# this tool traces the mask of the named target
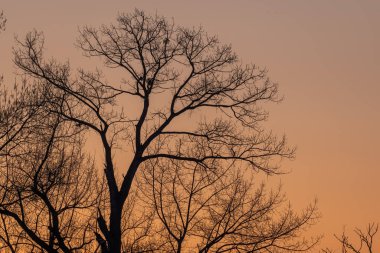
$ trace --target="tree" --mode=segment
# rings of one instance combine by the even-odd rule
[[[0,169],[1,176],[0,187],[0,206],[1,228],[0,238],[4,246],[11,252],[27,251],[32,252],[71,252],[88,247],[93,239],[87,235],[90,231],[92,219],[84,214],[97,206],[96,194],[97,180],[92,163],[82,151],[80,131],[73,124],[67,124],[59,115],[51,113],[52,108],[50,104],[55,98],[48,92],[44,90],[22,88],[13,95],[13,100],[8,101],[1,107],[0,126],[2,134],[0,140],[0,156],[1,160]],[[49,100],[49,105],[45,102]]]
[[[344,232],[339,236],[335,235],[335,237],[341,245],[341,252],[344,253],[371,253],[375,252],[374,245],[374,238],[378,231],[380,225],[373,223],[369,223],[365,230],[359,229],[360,228],[355,228],[354,232],[357,238],[358,243],[354,243]],[[330,253],[335,252],[328,248],[321,251],[325,253]]]
[[[32,199],[39,198],[47,219],[53,226],[38,227],[29,233],[29,225],[18,221],[26,216],[21,209],[25,198],[16,190],[7,189],[12,179],[5,177],[3,192],[16,200],[1,204],[2,214],[16,223],[16,231],[34,247],[50,252],[69,252],[90,245],[95,239],[101,252],[110,252],[150,250],[157,246],[153,239],[165,235],[167,240],[158,247],[170,246],[180,252],[186,236],[195,231],[200,242],[197,247],[203,253],[215,247],[232,251],[242,249],[257,250],[261,249],[306,250],[311,245],[294,241],[300,231],[315,218],[316,209],[312,207],[299,217],[287,208],[276,222],[278,205],[282,199],[278,193],[265,194],[262,187],[255,192],[239,171],[263,172],[271,176],[280,173],[279,159],[294,157],[294,149],[287,146],[285,137],[279,138],[261,128],[260,124],[268,115],[261,107],[264,102],[280,102],[277,84],[269,80],[265,71],[254,65],[243,65],[229,45],[221,44],[215,36],[210,36],[201,28],[190,29],[178,26],[159,16],[150,16],[137,10],[131,14],[120,14],[115,25],[97,28],[83,27],[76,43],[86,56],[102,58],[106,67],[120,69],[125,76],[120,85],[107,83],[100,71],[91,72],[81,69],[74,73],[68,64],[44,59],[44,36],[37,31],[29,32],[14,51],[14,63],[28,79],[24,82],[33,87],[28,94],[41,94],[36,101],[28,98],[15,101],[14,106],[26,104],[27,116],[33,115],[31,108],[39,108],[41,113],[27,120],[30,127],[23,126],[22,120],[15,118],[15,122],[20,125],[20,139],[26,138],[28,146],[36,155],[11,162],[5,160],[4,171],[23,171],[17,178],[22,179],[19,185]],[[104,152],[103,158],[105,183],[91,178],[93,164],[85,162],[81,140],[91,133],[96,135]],[[157,181],[162,188],[175,187],[161,194],[172,205],[181,200],[174,217],[187,213],[195,218],[185,223],[169,222],[167,207],[157,197]],[[121,147],[130,157],[125,168],[117,168],[114,159]],[[247,220],[232,230],[212,230],[213,226],[229,225],[231,218]],[[198,187],[187,189],[178,179],[189,180],[184,175],[195,175]],[[69,208],[75,214],[70,221],[82,221],[75,229],[65,222],[64,213]],[[183,210],[187,198],[187,203],[194,202],[203,210],[194,215],[194,209]],[[90,226],[85,226],[78,210],[86,209],[91,221],[84,220]],[[24,147],[14,138],[5,143],[3,150],[8,150],[15,142],[17,147]],[[49,195],[46,189],[51,184],[57,188],[58,195]],[[200,192],[214,196],[208,200],[197,199]],[[192,223],[206,216],[202,229]],[[80,241],[73,233],[78,226],[83,233]],[[92,188],[102,190],[99,199],[93,196]],[[18,129],[7,125],[1,131],[6,133]],[[143,195],[139,189],[149,189],[153,195]],[[47,118],[46,126],[32,123]],[[13,245],[5,231],[3,240]],[[242,244],[238,247],[232,243],[237,237]],[[51,207],[51,200],[65,204]],[[74,190],[73,194],[62,193],[68,184],[67,192]],[[7,210],[16,206],[18,210],[11,213]],[[153,176],[152,171],[159,171],[158,177]],[[135,179],[141,177],[138,189]],[[46,168],[47,177],[40,176]],[[6,118],[16,117],[10,112]],[[24,171],[24,167],[37,169]],[[186,119],[190,124],[180,124]],[[143,222],[137,222],[139,215]],[[220,210],[213,209],[216,204]],[[231,205],[237,207],[230,211]],[[218,217],[221,212],[227,214]]]

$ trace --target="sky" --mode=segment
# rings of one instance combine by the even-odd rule
[[[74,66],[87,67],[88,62],[74,45],[78,26],[108,24],[114,21],[118,13],[132,11],[136,8],[173,18],[176,24],[192,27],[202,25],[208,33],[217,35],[222,42],[231,44],[243,62],[266,67],[272,80],[279,83],[281,93],[286,98],[282,103],[268,106],[270,117],[265,126],[280,134],[286,134],[291,144],[297,146],[297,158],[293,161],[284,163],[284,168],[292,172],[279,178],[289,199],[296,209],[301,209],[316,198],[323,217],[311,232],[325,235],[321,245],[333,245],[333,234],[359,227],[363,227],[369,222],[380,222],[380,147],[380,82],[380,0],[288,0],[274,1],[270,0],[208,1],[195,0],[191,1],[166,0],[160,1],[76,0],[54,1],[41,0],[27,1],[1,0],[0,5],[8,18],[7,29],[0,37],[0,69],[8,83],[13,81],[15,69],[12,63],[12,50],[15,35],[21,37],[34,28],[45,33],[47,54],[63,61],[70,60]],[[378,242],[380,247],[380,234]]]

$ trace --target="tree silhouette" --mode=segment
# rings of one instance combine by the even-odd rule
[[[0,206],[5,228],[1,237],[10,251],[17,251],[14,244],[49,252],[96,251],[107,252],[169,250],[181,251],[189,248],[189,236],[198,238],[192,244],[200,252],[287,250],[307,250],[314,242],[299,241],[300,232],[316,218],[316,208],[312,206],[299,216],[279,205],[284,201],[278,192],[266,193],[262,186],[255,190],[246,177],[260,171],[270,175],[281,173],[279,165],[280,159],[294,157],[294,149],[287,146],[285,137],[278,138],[259,124],[267,118],[267,114],[261,107],[265,102],[279,102],[278,86],[266,76],[267,71],[254,65],[243,65],[229,45],[221,44],[215,36],[210,36],[201,28],[186,28],[175,25],[163,17],[147,15],[137,9],[133,13],[119,15],[115,24],[98,28],[85,27],[81,29],[77,44],[87,57],[96,57],[103,60],[105,67],[120,70],[125,77],[120,84],[108,83],[100,71],[71,70],[70,64],[44,59],[44,36],[36,30],[27,34],[14,50],[14,62],[26,79],[20,97],[1,108],[6,123],[2,128],[2,170],[5,175],[2,188],[3,200]],[[96,136],[104,152],[102,158],[104,181],[96,179],[93,163],[87,160],[82,141],[90,133]],[[120,149],[127,154],[126,167],[117,166],[114,160]]]
[[[92,239],[87,235],[90,231],[92,219],[82,211],[89,212],[93,207],[96,211],[97,200],[96,195],[97,180],[92,163],[84,154],[81,149],[81,139],[80,132],[75,126],[68,124],[57,115],[50,112],[52,108],[45,101],[47,92],[42,94],[39,90],[24,88],[13,94],[13,100],[5,102],[1,109],[1,119],[0,128],[2,133],[0,141],[1,175],[0,187],[1,193],[0,212],[3,232],[0,236],[4,246],[11,252],[27,251],[32,252],[73,252],[80,249],[85,249]]]
[[[341,246],[341,251],[339,252],[346,253],[371,253],[375,252],[374,243],[374,238],[377,233],[379,228],[378,224],[372,223],[367,225],[365,230],[360,229],[356,227],[354,231],[356,238],[355,240],[350,239],[344,231],[340,236],[335,235],[335,237],[339,242]],[[331,249],[327,248],[322,250],[322,252],[327,253],[331,253],[335,252]]]

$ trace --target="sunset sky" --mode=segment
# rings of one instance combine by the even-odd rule
[[[96,26],[113,22],[118,13],[132,11],[137,8],[174,19],[176,24],[192,27],[202,25],[208,33],[217,35],[222,42],[231,44],[243,62],[266,67],[272,80],[280,84],[280,92],[286,98],[282,103],[268,106],[270,117],[265,125],[279,135],[286,134],[291,144],[297,146],[297,158],[293,161],[284,163],[284,169],[291,172],[279,178],[290,201],[298,211],[317,198],[322,217],[311,233],[326,235],[320,246],[334,245],[332,238],[334,233],[340,234],[344,228],[351,230],[356,226],[363,227],[369,222],[380,222],[380,21],[380,1],[376,0],[288,0],[194,1],[165,0],[161,1],[82,0],[46,1],[39,0],[27,1],[1,0],[0,5],[8,20],[6,31],[0,35],[0,70],[8,84],[13,82],[15,69],[12,62],[12,50],[15,34],[22,38],[29,30],[36,29],[45,33],[47,55],[63,61],[69,60],[74,67],[94,68],[74,45],[78,27],[85,25]],[[380,234],[376,243],[380,249]]]

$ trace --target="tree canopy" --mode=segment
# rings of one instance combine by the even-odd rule
[[[210,36],[201,28],[188,28],[176,25],[164,17],[137,10],[131,13],[119,15],[115,24],[81,28],[76,43],[86,57],[102,59],[105,71],[73,70],[68,62],[64,63],[44,58],[44,35],[34,30],[18,41],[14,51],[14,62],[24,78],[14,93],[3,95],[0,105],[0,169],[2,175],[0,185],[0,210],[2,226],[0,237],[5,248],[13,252],[25,250],[33,252],[143,252],[151,251],[184,252],[254,252],[306,251],[317,242],[303,239],[302,232],[319,217],[314,203],[298,215],[288,206],[280,190],[270,190],[254,180],[256,172],[274,175],[281,173],[280,160],[294,158],[294,148],[289,147],[285,137],[278,137],[260,125],[269,116],[262,106],[268,102],[277,102],[282,99],[278,94],[278,85],[268,78],[267,71],[253,64],[244,65],[230,47],[220,42],[216,36]],[[97,138],[97,143],[103,150],[102,157],[94,157],[86,143],[89,133]],[[108,69],[117,69],[124,75],[120,83],[107,82],[104,72]],[[120,149],[124,152],[125,166],[119,166],[115,161],[117,155],[120,160]]]

